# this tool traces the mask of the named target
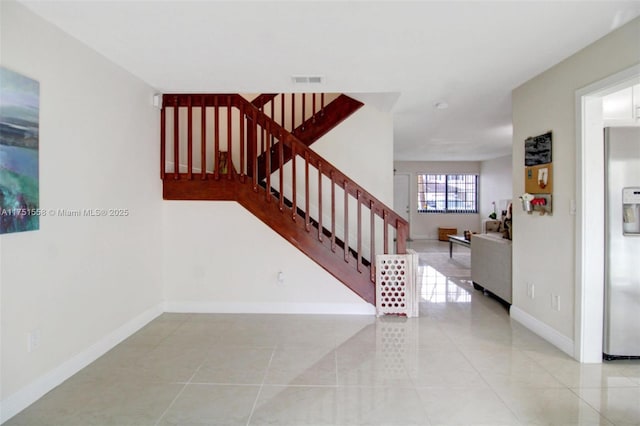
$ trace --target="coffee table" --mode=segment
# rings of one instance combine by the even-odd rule
[[[449,235],[448,237],[449,245],[449,249],[450,259],[452,256],[452,252],[453,244],[455,244],[465,246],[470,248],[470,241],[465,239],[464,236],[453,235]]]

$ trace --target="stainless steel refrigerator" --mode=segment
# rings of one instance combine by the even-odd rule
[[[606,360],[635,357],[640,357],[640,127],[605,127],[605,189],[606,193],[605,262],[605,306],[603,354]]]

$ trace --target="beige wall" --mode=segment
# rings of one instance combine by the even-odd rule
[[[513,303],[515,308],[569,342],[574,340],[575,270],[576,266],[575,227],[577,217],[570,212],[571,201],[576,199],[576,119],[575,102],[576,90],[634,65],[640,63],[640,19],[636,19],[584,49],[519,87],[513,91],[513,124],[514,128],[513,167],[514,174],[513,193],[515,199],[524,192],[524,139],[551,130],[553,134],[554,189],[552,216],[527,215],[518,208],[514,208],[513,265]],[[552,294],[560,297],[560,311],[551,308]],[[535,299],[527,297],[527,283],[535,284]]]
[[[513,186],[512,175],[512,156],[510,155],[490,160],[482,161],[480,175],[480,204],[479,209],[481,218],[486,220],[493,211],[493,202],[496,202],[496,209],[497,217],[500,218],[501,214],[501,206],[503,201],[512,199],[512,190]]]
[[[161,187],[158,175],[158,136],[159,113],[152,105],[153,89],[14,1],[1,1],[1,65],[40,81],[40,207],[44,209],[71,209],[122,208],[130,211],[127,217],[41,217],[39,231],[2,235],[1,272],[1,352],[0,381],[2,404],[0,415],[4,418],[25,403],[89,360],[73,358],[92,347],[94,356],[101,350],[93,345],[110,337],[117,340],[113,333],[144,313],[157,308],[162,301],[160,269]],[[35,351],[27,352],[27,335],[39,329],[41,343]]]
[[[414,162],[398,161],[394,163],[396,173],[410,174],[410,236],[414,239],[438,239],[438,227],[446,227],[457,228],[460,234],[465,230],[480,232],[481,223],[480,214],[457,214],[417,213],[417,174],[426,173],[440,173],[444,174],[467,173],[480,174],[480,162],[426,162],[418,161]]]

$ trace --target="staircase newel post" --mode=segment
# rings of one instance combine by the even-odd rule
[[[389,254],[388,245],[388,228],[389,224],[388,217],[388,213],[386,209],[383,209],[383,240],[384,240],[383,244],[384,254]]]
[[[375,283],[375,224],[375,219],[376,217],[374,209],[374,203],[371,199],[369,203],[370,213],[370,244],[371,248],[370,249],[370,280]]]
[[[404,223],[397,221],[397,234],[396,238],[397,254],[406,254],[406,243],[408,236],[408,226]]]

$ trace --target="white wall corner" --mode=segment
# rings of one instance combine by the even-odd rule
[[[513,304],[510,309],[510,314],[511,318],[518,322],[536,334],[549,342],[570,356],[574,358],[574,341],[543,322],[532,316]]]
[[[32,404],[44,395],[90,364],[163,313],[162,303],[152,307],[126,323],[101,339],[91,346],[40,377],[17,392],[0,401],[0,424],[5,422]]]

